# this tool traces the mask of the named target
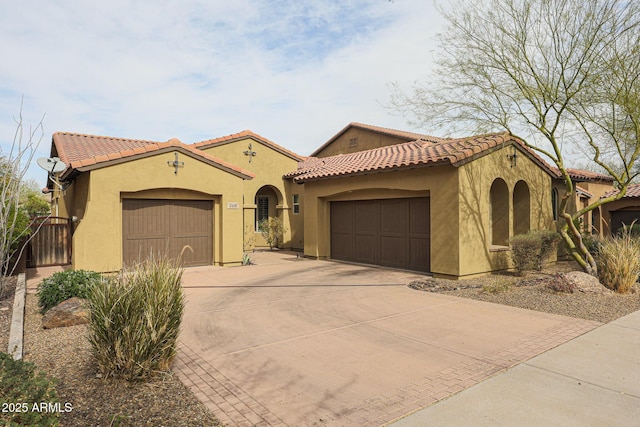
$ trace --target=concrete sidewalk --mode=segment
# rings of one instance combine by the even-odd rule
[[[623,426],[640,425],[640,310],[627,316],[600,327],[440,402],[412,414],[390,425],[395,427],[418,426],[459,426],[463,425],[484,426]]]

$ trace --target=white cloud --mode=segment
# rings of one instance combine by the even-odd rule
[[[231,2],[185,0],[148,2],[118,1],[28,1],[3,3],[0,7],[0,51],[4,52],[0,67],[0,134],[5,142],[14,134],[13,118],[18,112],[21,94],[25,96],[24,120],[33,124],[46,112],[45,129],[47,135],[39,154],[48,155],[50,136],[55,130],[157,140],[177,137],[188,143],[221,136],[248,128],[300,154],[308,154],[352,120],[407,130],[406,122],[383,107],[389,96],[387,83],[395,80],[406,86],[426,76],[432,60],[432,37],[441,22],[430,3],[423,0],[296,1],[238,0]],[[31,175],[44,183],[44,175],[34,168]]]

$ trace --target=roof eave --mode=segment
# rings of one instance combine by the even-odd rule
[[[447,159],[443,159],[443,160],[399,166],[386,168],[379,168],[347,173],[329,175],[318,177],[297,179],[299,178],[296,176],[292,177],[294,182],[299,183],[299,184],[308,182],[342,178],[375,174],[379,173],[394,172],[404,170],[419,169],[450,164],[452,163]],[[304,177],[304,174],[300,175]]]

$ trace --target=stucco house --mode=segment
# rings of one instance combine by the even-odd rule
[[[73,218],[73,267],[103,271],[115,271],[156,249],[174,256],[182,252],[186,265],[240,265],[244,250],[265,245],[255,227],[259,219],[272,216],[281,218],[285,226],[284,247],[302,251],[306,257],[343,260],[428,272],[441,277],[462,278],[510,267],[508,238],[531,229],[554,229],[552,190],[557,175],[550,166],[515,137],[501,133],[454,139],[440,138],[352,122],[306,158],[250,131],[187,145],[174,138],[167,143],[57,132],[52,138],[51,155],[59,157],[69,166],[58,177],[63,189],[49,183],[55,215]]]
[[[575,189],[574,194],[570,196],[567,202],[567,212],[575,212],[588,206],[598,200],[606,193],[614,189],[613,180],[611,176],[585,170],[568,168],[567,171]],[[556,222],[561,224],[565,221],[559,218],[559,214],[561,198],[566,192],[564,182],[558,169],[554,167],[553,169],[557,176],[553,181],[552,192],[552,201],[553,217]],[[600,210],[595,210],[590,213],[583,215],[580,220],[581,224],[581,232],[588,233],[598,234],[602,228]]]

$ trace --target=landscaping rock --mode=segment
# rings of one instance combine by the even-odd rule
[[[569,282],[575,285],[577,291],[586,293],[607,294],[613,294],[613,291],[607,288],[600,283],[597,278],[593,276],[583,272],[575,271],[562,274],[562,277]]]
[[[44,329],[49,329],[61,327],[65,327],[89,323],[89,312],[86,306],[86,302],[84,299],[73,297],[57,305],[46,312],[42,319],[42,325]]]

